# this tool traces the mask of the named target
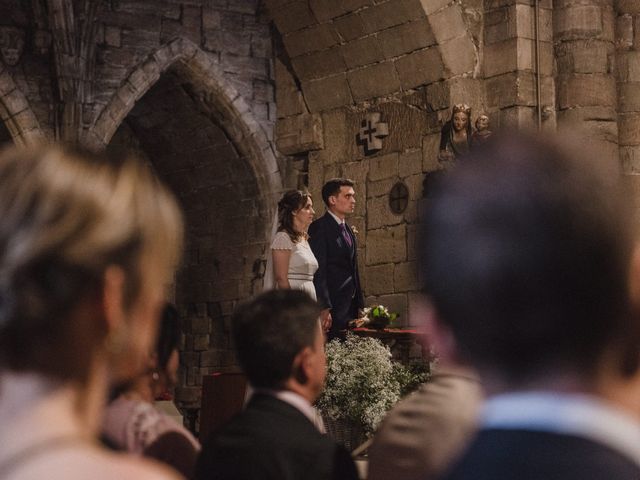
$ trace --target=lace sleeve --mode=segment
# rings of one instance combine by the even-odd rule
[[[276,250],[293,250],[294,245],[289,236],[286,232],[277,232],[271,245],[271,249]]]

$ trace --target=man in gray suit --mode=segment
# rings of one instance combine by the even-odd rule
[[[439,366],[427,383],[398,403],[387,416],[373,438],[373,442],[368,452],[369,461],[368,480],[423,480],[436,478],[443,473],[465,448],[477,429],[477,420],[482,398],[480,384],[476,375],[469,369],[461,367],[443,367]]]

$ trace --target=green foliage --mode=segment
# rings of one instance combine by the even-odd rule
[[[384,305],[375,305],[370,307],[366,307],[363,311],[364,318],[368,319],[365,325],[374,328],[384,328],[388,326],[396,326],[395,323],[399,315],[395,312],[390,312]]]

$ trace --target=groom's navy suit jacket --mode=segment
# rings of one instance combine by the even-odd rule
[[[329,335],[330,339],[337,336],[339,331],[346,328],[349,321],[357,317],[359,307],[363,309],[364,303],[360,282],[357,260],[357,243],[350,226],[346,226],[347,233],[353,241],[350,247],[342,235],[339,225],[329,212],[313,222],[309,228],[309,242],[312,250],[319,263],[319,267],[314,277],[314,283],[318,302],[322,307],[331,309],[333,323]]]

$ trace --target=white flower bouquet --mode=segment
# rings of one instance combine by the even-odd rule
[[[400,384],[403,376],[397,374],[397,368],[404,369],[402,365],[392,362],[390,350],[377,339],[361,337],[349,333],[345,341],[333,340],[326,345],[327,361],[327,377],[324,391],[317,403],[320,410],[331,419],[351,421],[362,426],[367,434],[374,432],[386,413],[399,399],[404,386]]]

